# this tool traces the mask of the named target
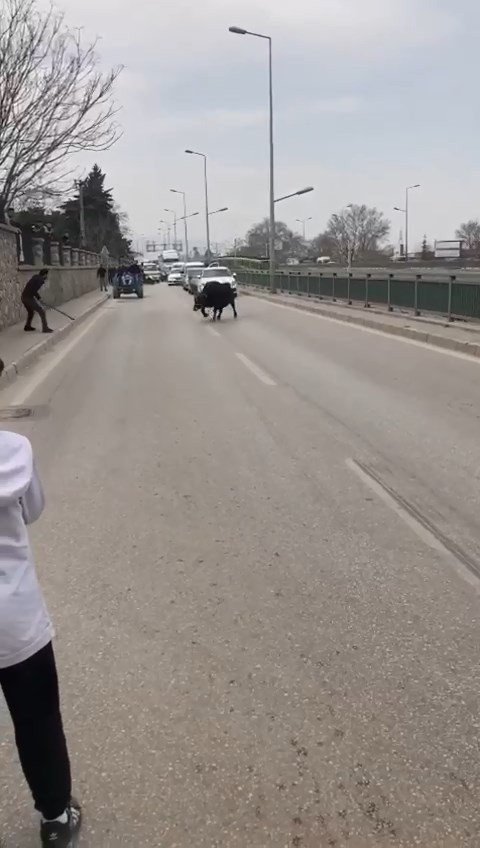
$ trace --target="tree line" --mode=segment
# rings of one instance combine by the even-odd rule
[[[310,241],[305,241],[302,236],[294,232],[283,222],[277,221],[275,225],[276,259],[281,262],[289,258],[316,258],[320,256],[328,256],[339,263],[347,264],[356,260],[372,260],[380,255],[385,259],[389,252],[385,242],[390,230],[390,223],[379,210],[362,205],[352,205],[332,214],[325,230]],[[237,245],[237,250],[248,256],[268,256],[269,220],[265,219],[249,229],[243,242]]]
[[[305,240],[281,221],[275,222],[276,259],[281,263],[290,258],[314,260],[321,256],[327,256],[339,264],[346,265],[356,262],[371,263],[388,261],[393,258],[394,249],[387,241],[391,227],[389,220],[375,207],[351,204],[347,207],[331,215],[327,223],[326,229],[311,240]],[[267,218],[249,228],[244,240],[236,242],[236,251],[244,255],[258,258],[268,256],[269,220]],[[464,249],[472,258],[480,259],[480,221],[470,220],[463,224],[456,230],[455,237],[464,241]],[[422,260],[430,260],[434,258],[434,250],[425,235],[421,247],[420,256]]]

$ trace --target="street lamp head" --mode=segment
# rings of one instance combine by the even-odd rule
[[[404,213],[405,210],[402,209],[398,207],[393,207],[394,211],[398,211]]]
[[[170,189],[170,192],[175,193],[183,194],[183,192],[175,189]]]
[[[240,35],[245,35],[247,34],[247,30],[234,26],[230,26],[229,28],[229,32]]]
[[[302,195],[306,193],[312,192],[314,189],[313,187],[309,186],[310,187],[306,187],[296,192],[297,195]]]
[[[189,149],[185,149],[184,153],[185,152],[187,154],[193,154],[194,152],[194,151]]]
[[[223,207],[218,210],[219,212],[223,212],[228,211],[228,207]]]

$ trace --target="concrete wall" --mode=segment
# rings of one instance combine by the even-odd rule
[[[11,325],[23,320],[25,314],[20,299],[21,292],[28,279],[40,270],[41,261],[35,266],[17,265],[17,231],[13,228],[0,223],[0,329]],[[95,289],[98,285],[96,274],[99,259],[96,255],[68,248],[68,259],[83,263],[82,265],[56,265],[49,268],[48,283],[41,289],[41,297],[49,304],[58,305]]]

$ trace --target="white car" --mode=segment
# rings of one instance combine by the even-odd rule
[[[167,280],[169,286],[176,286],[183,285],[185,272],[184,269],[184,263],[176,263],[171,266],[170,271],[168,275]]]
[[[218,266],[216,267],[210,267],[206,268],[202,271],[197,284],[197,291],[201,292],[207,282],[218,282],[224,284],[229,284],[234,291],[237,291],[236,275],[231,272],[227,267]]]

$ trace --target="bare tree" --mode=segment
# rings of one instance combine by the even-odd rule
[[[335,257],[338,261],[347,263],[352,262],[363,255],[377,251],[388,234],[390,229],[390,222],[375,208],[369,208],[364,205],[352,205],[337,213],[333,214],[329,220],[325,234],[331,241],[335,248]]]
[[[42,191],[54,192],[57,184],[65,179],[70,155],[81,150],[97,151],[109,149],[120,136],[115,120],[116,109],[112,99],[114,83],[122,68],[117,67],[104,74],[99,71],[95,42],[83,46],[81,31],[68,29],[63,17],[52,8],[45,12],[38,10],[34,0],[3,0],[0,12],[0,221],[5,219],[5,212],[12,202]]]
[[[470,220],[460,225],[456,232],[456,238],[463,240],[465,247],[470,251],[474,251],[477,255],[480,251],[480,224],[478,220]]]
[[[303,239],[288,228],[286,224],[280,221],[275,221],[275,234],[276,246],[275,253],[278,261],[282,262],[291,257],[301,256],[305,249]],[[260,258],[268,255],[269,229],[269,220],[265,219],[259,223],[252,226],[247,233],[245,239],[245,244],[241,251],[245,255]]]

